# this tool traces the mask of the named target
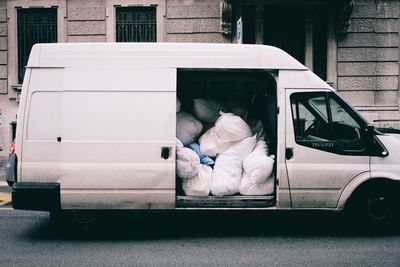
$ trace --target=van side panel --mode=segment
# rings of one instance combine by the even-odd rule
[[[65,209],[118,209],[122,210],[124,209],[128,210],[135,209],[171,209],[175,208],[175,190],[157,190],[153,189],[147,190],[110,190],[65,190],[62,194],[62,208]],[[100,199],[99,195],[100,195],[104,198]]]
[[[23,83],[22,88],[20,102],[17,117],[17,124],[18,126],[16,130],[16,143],[15,152],[17,156],[18,161],[17,168],[17,182],[21,181],[22,179],[22,161],[21,163],[22,155],[22,151],[24,132],[25,117],[26,111],[28,91],[28,88],[31,75],[31,68],[27,68],[25,72],[25,76],[24,79],[25,83]]]
[[[62,97],[63,69],[59,68],[50,69],[42,68],[32,68],[31,75],[27,89],[25,115],[20,117],[24,119],[22,138],[22,152],[20,160],[21,166],[21,179],[17,182],[57,182],[60,178],[60,155],[61,147],[59,142],[57,142],[57,137],[61,136],[61,117]]]
[[[277,92],[278,108],[279,108],[277,129],[278,133],[278,139],[277,158],[276,156],[277,164],[277,183],[276,187],[277,195],[276,193],[277,199],[276,203],[278,208],[291,208],[291,202],[289,180],[287,174],[285,158],[285,134],[286,130],[285,125],[286,116],[285,101],[285,93],[284,88],[280,88],[281,80],[280,75],[277,80],[278,87]]]
[[[175,181],[176,69],[89,68],[91,69],[66,69],[63,100],[61,166],[61,207],[67,209],[128,209],[173,208],[175,204]],[[162,148],[168,149],[169,155],[167,159],[162,158]]]
[[[91,188],[116,189],[156,189],[163,188],[174,189],[175,185],[174,152],[175,121],[170,112],[158,112],[160,108],[175,105],[175,93],[155,92],[75,92],[64,92],[62,156],[62,189],[87,189]],[[161,147],[171,147],[170,157],[167,161],[161,157]]]

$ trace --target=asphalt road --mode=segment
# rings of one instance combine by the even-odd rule
[[[212,266],[218,265],[231,266],[386,266],[400,266],[400,233],[373,234],[355,229],[349,230],[338,215],[329,213],[271,213],[267,215],[252,212],[244,213],[229,213],[223,212],[203,213],[143,214],[119,213],[103,214],[91,226],[83,226],[70,222],[66,225],[55,225],[51,223],[48,214],[44,212],[15,211],[7,208],[0,208],[0,266],[116,266],[120,265],[139,266]]]

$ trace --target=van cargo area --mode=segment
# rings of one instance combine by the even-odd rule
[[[233,70],[179,69],[177,75],[177,143],[176,207],[181,208],[262,208],[274,206],[276,198],[276,163],[275,159],[277,148],[277,89],[276,82],[277,72],[261,70]],[[254,171],[259,177],[259,182],[252,182],[252,176],[248,172],[255,164]],[[269,174],[266,178],[259,175],[263,172]],[[252,155],[256,155],[255,162],[251,160]],[[226,134],[223,130],[232,131]],[[246,165],[247,160],[251,163]]]

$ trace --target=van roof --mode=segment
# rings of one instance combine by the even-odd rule
[[[110,66],[115,65],[119,66],[140,67],[165,67],[188,68],[212,68],[241,69],[245,68],[254,69],[275,69],[298,70],[307,70],[307,68],[283,50],[272,46],[258,45],[218,44],[184,43],[55,43],[53,44],[36,44],[32,48],[27,67],[68,67],[91,66]]]

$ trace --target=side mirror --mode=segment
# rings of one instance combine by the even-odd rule
[[[365,129],[365,136],[367,143],[371,144],[373,141],[375,134],[375,126],[371,125],[367,125]]]
[[[375,147],[374,143],[375,127],[372,125],[367,125],[363,130],[362,136],[363,142],[367,151],[373,151]]]
[[[364,141],[367,151],[371,151],[373,155],[380,156],[384,157],[388,155],[388,152],[384,147],[379,141],[375,142],[375,137],[376,131],[375,126],[371,125],[367,125],[365,129],[364,130]]]

